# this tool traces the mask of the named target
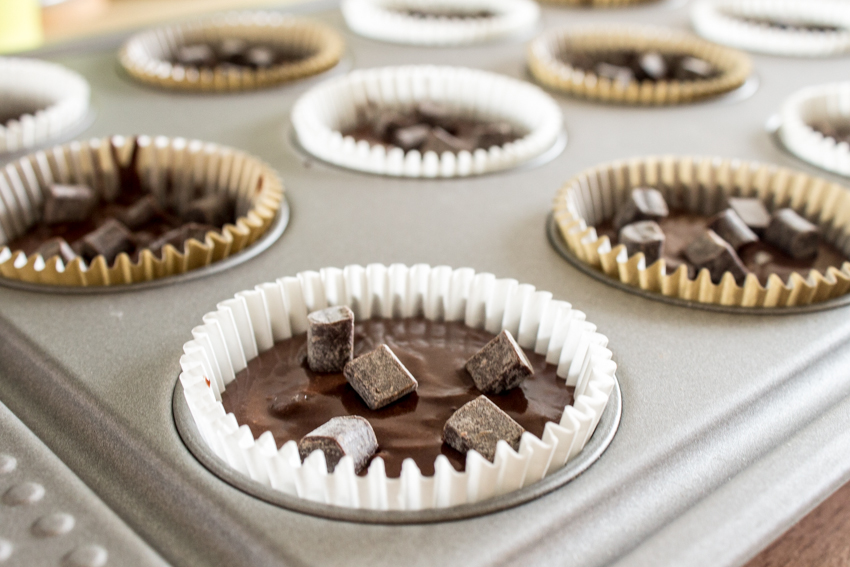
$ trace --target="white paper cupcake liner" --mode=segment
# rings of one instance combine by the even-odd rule
[[[57,64],[31,59],[0,57],[0,114],[19,108],[38,107],[37,111],[25,114],[0,125],[0,155],[32,148],[63,136],[84,119],[89,109],[90,87],[82,76]]]
[[[200,433],[211,450],[234,469],[271,488],[317,502],[353,508],[385,510],[421,510],[477,502],[527,486],[564,466],[582,450],[597,426],[614,387],[616,367],[606,337],[596,332],[596,326],[585,320],[585,314],[533,286],[464,268],[372,264],[365,267],[355,265],[304,272],[255,287],[219,304],[218,310],[203,316],[204,324],[192,330],[194,339],[185,344],[180,378],[189,408]],[[219,395],[248,362],[280,341],[306,331],[307,312],[342,304],[350,306],[359,321],[373,317],[425,317],[432,320],[463,321],[466,325],[496,333],[507,328],[524,348],[532,348],[557,367],[557,375],[575,387],[574,404],[566,407],[559,423],[547,422],[542,439],[526,431],[516,452],[506,442],[499,442],[493,464],[473,450],[467,455],[465,472],[457,472],[443,455],[436,459],[434,476],[423,476],[412,459],[404,461],[400,478],[387,478],[382,458],[374,459],[365,476],[356,476],[350,456],[342,459],[332,474],[327,473],[323,452],[314,452],[301,464],[295,440],[278,449],[270,431],[254,439],[247,425],[240,426],[232,414],[226,414]]]
[[[850,125],[850,82],[845,82],[807,87],[795,93],[783,104],[781,112],[780,138],[787,149],[800,158],[823,169],[850,177],[850,146],[845,142],[838,143],[836,139],[824,135],[812,126],[821,123],[834,123]]]
[[[750,51],[779,55],[809,57],[820,57],[850,52],[850,3],[843,0],[700,0],[694,4],[691,12],[692,26],[701,36],[719,43]],[[841,31],[822,31],[795,29],[781,29],[762,24],[747,22],[746,18],[779,20],[839,27]]]
[[[397,43],[434,46],[443,46],[472,44],[501,38],[520,33],[533,27],[539,17],[540,10],[536,3],[529,0],[342,0],[341,10],[349,27],[360,35],[374,39]],[[405,14],[404,10],[415,10],[427,13],[443,10],[461,13],[491,12],[491,17],[466,18],[454,17],[416,17]]]
[[[407,66],[353,71],[345,76],[326,81],[301,96],[293,108],[291,119],[301,145],[318,158],[343,167],[382,175],[414,177],[463,177],[507,169],[536,158],[554,146],[562,129],[562,114],[554,100],[539,88],[526,82],[489,72],[459,67]],[[449,105],[460,116],[484,121],[495,120],[506,121],[528,132],[524,137],[502,146],[438,155],[434,152],[405,151],[395,147],[389,149],[347,136],[343,137],[342,132],[356,125],[359,110],[369,105],[406,110],[425,100]]]
[[[119,57],[122,64],[129,74],[138,80],[164,88],[194,91],[214,91],[223,92],[258,89],[320,73],[336,65],[344,52],[344,42],[336,31],[323,24],[274,12],[234,12],[142,32],[132,37],[124,44]],[[266,69],[236,68],[196,69],[173,63],[174,54],[180,46],[196,43],[214,43],[230,38],[236,38],[272,46],[295,53],[305,53],[305,57],[297,61],[281,63]]]

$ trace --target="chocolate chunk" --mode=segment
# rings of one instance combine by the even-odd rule
[[[137,230],[152,220],[158,214],[159,208],[157,201],[152,195],[147,195],[134,203],[115,216],[126,226],[132,230]]]
[[[454,136],[442,128],[436,127],[431,130],[422,146],[421,151],[422,155],[431,150],[440,155],[444,152],[456,153],[462,151],[472,151],[476,148],[470,141],[461,139]]]
[[[211,67],[215,65],[216,59],[213,49],[206,44],[181,45],[177,50],[176,57],[177,62],[182,65],[188,67]]]
[[[613,65],[606,62],[598,62],[594,68],[595,73],[600,77],[622,84],[626,84],[633,80],[634,80],[634,73],[629,67]]]
[[[190,239],[194,239],[204,244],[207,232],[218,232],[217,228],[210,225],[195,223],[188,223],[184,225],[169,231],[150,243],[149,247],[152,252],[157,253],[164,247],[169,244],[179,251],[184,252],[184,243]]]
[[[476,145],[481,148],[488,149],[493,146],[501,146],[517,138],[512,125],[506,122],[494,122],[475,126],[473,133],[476,138]]]
[[[737,252],[744,246],[758,241],[758,237],[745,223],[737,214],[733,209],[729,208],[719,213],[709,220],[709,227],[719,236],[729,243]]]
[[[423,101],[417,107],[417,112],[420,118],[432,126],[443,126],[453,118],[452,113],[449,107],[445,105],[431,101]]]
[[[274,63],[276,58],[273,50],[267,47],[259,46],[255,46],[248,50],[245,55],[245,60],[248,65],[257,68],[270,68]]]
[[[655,81],[659,81],[665,78],[669,69],[663,56],[657,52],[648,52],[641,55],[637,62],[637,66],[640,71],[645,77]]]
[[[238,38],[226,38],[219,43],[218,53],[220,58],[234,64],[243,64],[245,52],[247,51],[248,45],[245,40]]]
[[[619,243],[625,244],[628,256],[630,257],[639,252],[644,253],[646,266],[650,266],[656,262],[662,255],[665,241],[665,236],[660,226],[654,221],[641,221],[624,226],[620,231],[618,239]]]
[[[186,221],[215,226],[220,227],[226,223],[233,221],[233,207],[229,198],[226,195],[218,193],[205,196],[190,202],[183,216]]]
[[[533,375],[533,370],[524,352],[514,339],[509,331],[504,330],[468,360],[465,366],[479,391],[490,394],[497,394],[517,387],[528,377]]]
[[[397,130],[414,124],[414,119],[411,115],[406,115],[394,109],[380,109],[375,111],[370,121],[373,134],[379,138],[384,138],[391,135]]]
[[[346,455],[353,459],[356,473],[363,470],[378,447],[376,436],[370,423],[365,419],[359,416],[345,416],[333,418],[303,437],[298,444],[299,454],[303,462],[313,451],[320,450],[324,452],[328,473],[333,472],[337,464]]]
[[[695,57],[687,56],[680,60],[677,71],[677,78],[680,80],[693,80],[706,79],[710,77],[715,73],[714,68],[709,62]]]
[[[443,431],[443,440],[451,447],[463,453],[474,450],[490,461],[494,461],[498,440],[504,440],[515,450],[519,449],[521,437],[525,429],[486,397],[482,395],[460,407],[445,424]]]
[[[119,220],[109,219],[97,229],[82,238],[82,255],[89,261],[99,255],[103,255],[108,264],[112,264],[117,256],[124,252],[129,253],[134,250],[133,235]]]
[[[764,204],[760,199],[754,198],[748,198],[734,197],[728,199],[728,207],[732,209],[744,223],[748,227],[758,236],[763,236],[771,220],[771,216]]]
[[[55,256],[59,256],[66,265],[77,257],[77,255],[68,243],[62,237],[55,237],[47,240],[41,244],[35,253],[40,255],[46,260]]]
[[[614,227],[618,230],[624,226],[638,221],[647,220],[652,220],[656,221],[669,215],[669,209],[662,195],[658,190],[651,188],[636,188],[632,190],[627,199],[617,210],[613,221]]]
[[[820,234],[819,228],[790,208],[783,208],[774,212],[769,225],[765,233],[765,240],[777,247],[796,259],[804,259],[816,256],[819,248]]]
[[[672,275],[678,270],[680,266],[685,265],[689,280],[696,278],[696,269],[690,264],[678,258],[673,258],[665,257],[665,271],[666,275]]]
[[[292,396],[283,395],[279,394],[274,396],[268,406],[269,411],[281,418],[292,418],[301,415],[307,415],[311,412],[311,408],[307,404],[314,395],[313,393],[300,392]]]
[[[307,334],[307,358],[309,367],[313,372],[326,373],[343,371],[347,363],[353,359],[354,337],[354,313],[346,306],[337,306],[310,313],[307,318],[308,323]]]
[[[89,218],[98,200],[95,193],[90,187],[82,185],[69,185],[53,184],[48,187],[44,195],[43,222],[48,225],[53,225],[63,223],[81,222]]]
[[[392,142],[403,150],[408,151],[418,148],[427,138],[431,129],[427,124],[417,124],[407,127],[396,129],[392,136]]]
[[[687,247],[685,254],[688,260],[694,265],[697,270],[708,269],[712,280],[715,284],[719,283],[724,273],[731,272],[737,284],[742,285],[748,272],[735,251],[729,243],[724,240],[711,229],[707,229],[703,235],[694,241]]]
[[[344,374],[346,379],[370,409],[375,410],[383,407],[403,397],[417,389],[418,383],[412,375],[404,366],[387,346],[382,344],[374,350],[351,361],[344,367]]]

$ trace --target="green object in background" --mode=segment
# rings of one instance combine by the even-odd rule
[[[41,15],[41,8],[39,0],[0,0],[0,53],[6,53],[31,49],[40,45],[43,40],[43,35]]]

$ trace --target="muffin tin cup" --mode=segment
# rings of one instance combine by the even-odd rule
[[[150,281],[195,270],[234,255],[259,239],[273,223],[283,201],[283,185],[277,173],[264,163],[238,150],[194,140],[149,136],[129,137],[116,136],[75,142],[29,155],[7,165],[0,172],[0,240],[4,245],[0,250],[0,276],[11,280],[55,286],[111,286]],[[185,242],[183,253],[167,244],[158,257],[147,249],[142,250],[136,263],[125,253],[120,254],[110,266],[102,255],[87,264],[79,257],[65,265],[58,256],[46,259],[11,249],[6,244],[27,232],[40,218],[44,200],[43,191],[52,183],[89,185],[103,198],[109,200],[121,191],[120,171],[134,167],[143,188],[157,197],[160,201],[188,202],[200,190],[206,194],[225,193],[235,199],[237,220],[220,228],[222,233],[208,232],[203,242],[192,239]]]
[[[538,87],[515,79],[489,72],[459,67],[407,66],[360,70],[324,82],[301,96],[293,107],[291,119],[300,145],[311,154],[325,161],[347,168],[382,175],[405,177],[444,178],[469,176],[504,170],[534,160],[555,146],[562,131],[562,114],[556,102]],[[358,110],[368,105],[412,111],[416,104],[427,101],[445,104],[461,116],[474,119],[507,121],[529,132],[514,142],[484,150],[420,154],[418,150],[404,151],[400,148],[369,144],[366,140],[357,141],[351,136],[343,136],[342,132],[357,125]]]
[[[695,279],[689,278],[686,266],[681,266],[673,274],[667,274],[663,259],[647,267],[642,252],[628,257],[624,245],[613,246],[607,237],[598,238],[594,226],[613,217],[617,207],[633,187],[647,186],[657,188],[673,207],[707,215],[715,214],[729,196],[759,197],[771,208],[790,207],[820,227],[826,240],[846,256],[850,255],[850,192],[839,184],[788,169],[759,163],[717,158],[667,156],[640,158],[606,164],[582,172],[559,190],[554,202],[554,216],[561,234],[571,253],[585,263],[599,270],[615,281],[644,290],[692,302],[732,307],[777,308],[809,305],[839,297],[850,291],[850,261],[839,267],[831,267],[824,273],[813,269],[806,278],[794,273],[787,282],[772,274],[764,287],[752,273],[747,276],[743,286],[738,285],[731,273],[724,274],[719,284],[713,283],[707,270],[702,270]]]
[[[799,158],[818,167],[841,175],[850,176],[850,145],[844,141],[840,143],[834,138],[824,135],[812,126],[821,123],[838,123],[850,126],[850,82],[829,84],[807,87],[798,91],[786,100],[781,110],[779,136],[785,147]]]
[[[651,26],[607,24],[579,26],[550,31],[536,38],[530,45],[528,51],[529,70],[537,81],[548,88],[582,98],[614,103],[641,105],[669,105],[689,103],[735,90],[746,82],[752,70],[750,58],[742,52],[721,46],[673,29]],[[560,54],[573,51],[608,51],[613,50],[656,51],[665,54],[689,55],[707,61],[720,71],[720,75],[711,79],[687,81],[643,81],[631,80],[625,83],[598,76],[592,72],[574,68],[560,59]]]
[[[36,104],[38,111],[24,113],[19,117],[0,125],[0,155],[30,149],[69,134],[72,129],[83,121],[89,111],[90,89],[88,82],[80,75],[60,65],[38,60],[0,57],[0,114]]]
[[[255,287],[219,304],[218,310],[203,316],[204,324],[192,330],[194,339],[184,345],[180,379],[188,407],[198,431],[210,450],[237,472],[266,487],[313,502],[347,508],[396,511],[417,511],[477,503],[524,488],[556,472],[579,455],[597,427],[616,384],[615,367],[607,340],[581,312],[530,285],[463,268],[371,264],[306,272]],[[387,478],[382,458],[374,459],[365,476],[356,476],[351,458],[344,456],[332,474],[327,472],[323,453],[314,451],[302,464],[294,439],[278,449],[270,431],[255,439],[247,425],[239,425],[232,414],[225,414],[220,395],[247,363],[278,341],[306,332],[308,312],[334,305],[349,305],[359,321],[373,317],[425,317],[432,320],[463,321],[466,325],[496,333],[508,328],[521,346],[546,355],[548,363],[557,365],[557,375],[575,388],[574,404],[566,407],[559,423],[547,422],[542,439],[525,432],[518,452],[500,441],[493,464],[474,451],[467,454],[465,472],[457,472],[443,455],[436,459],[434,477],[423,476],[412,460],[404,461],[400,478]]]
[[[694,4],[691,13],[692,25],[699,35],[722,44],[749,51],[777,55],[807,57],[823,57],[850,52],[850,6],[845,2],[830,0],[701,0]],[[747,22],[746,18],[794,21],[838,27],[839,31],[826,31],[774,28],[764,24]]]
[[[193,91],[228,92],[258,89],[318,74],[336,66],[344,51],[344,42],[338,33],[324,24],[271,12],[236,12],[142,32],[130,38],[124,45],[119,56],[121,64],[130,75],[139,81],[163,88]],[[306,54],[301,60],[279,64],[266,69],[255,69],[244,67],[201,69],[186,67],[173,62],[178,47],[198,43],[217,43],[230,38],[242,39],[250,43],[260,43],[293,53]]]
[[[348,26],[359,35],[388,42],[432,46],[449,46],[479,43],[506,37],[531,29],[539,19],[540,11],[536,3],[530,0],[473,0],[460,3],[444,0],[435,2],[427,0],[344,0],[340,7]],[[493,13],[491,17],[416,17],[405,14],[402,10],[419,10],[425,12],[437,12],[441,9],[471,13],[486,11]]]

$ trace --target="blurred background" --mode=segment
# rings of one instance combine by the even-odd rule
[[[282,4],[281,0],[0,0],[0,53],[14,53],[77,37],[140,27],[157,22],[198,14],[236,8],[251,8]],[[300,0],[289,0],[294,4]]]

